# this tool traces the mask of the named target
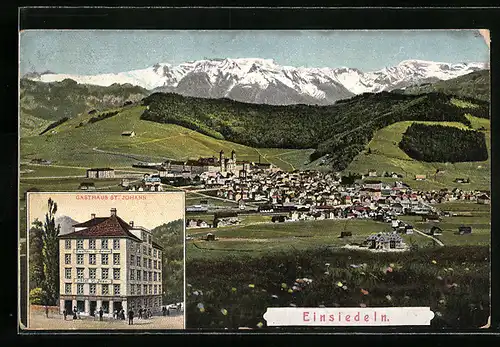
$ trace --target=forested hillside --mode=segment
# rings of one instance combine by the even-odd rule
[[[481,131],[458,129],[460,128],[437,125],[412,124],[403,135],[399,147],[412,158],[419,161],[432,162],[452,162],[450,163],[465,162],[484,161],[488,159],[488,154],[485,140],[485,136]]]
[[[343,170],[371,139],[375,131],[388,125],[402,120],[439,121],[454,121],[470,125],[464,111],[480,118],[488,114],[488,103],[476,100],[468,99],[471,106],[466,109],[451,102],[452,97],[441,93],[431,93],[420,95],[407,95],[395,93],[384,92],[375,94],[367,93],[340,102],[331,106],[314,106],[300,105],[282,106],[260,105],[241,103],[225,99],[208,99],[185,97],[174,94],[155,93],[142,100],[147,108],[140,118],[156,122],[177,124],[216,138],[227,140],[253,147],[290,148],[313,148],[317,150],[310,156],[312,161],[328,155],[326,160],[334,170]]]

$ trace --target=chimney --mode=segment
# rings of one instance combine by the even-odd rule
[[[129,224],[131,227],[134,227],[134,221],[130,221]]]
[[[91,219],[95,219],[96,215],[97,214],[92,213],[94,214],[91,214]]]
[[[111,216],[116,216],[116,208],[112,208],[110,211],[111,211]]]

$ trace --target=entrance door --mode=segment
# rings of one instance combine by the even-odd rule
[[[72,314],[73,307],[72,306],[72,300],[65,300],[64,305],[65,308],[68,315]]]
[[[104,313],[108,314],[109,312],[109,301],[102,301],[102,308]]]
[[[78,311],[82,313],[83,312],[85,312],[85,301],[81,300],[78,300],[77,303],[77,307]]]
[[[113,301],[113,306],[114,310],[117,310],[115,311],[120,312],[122,308],[122,304],[121,301]]]
[[[396,248],[396,242],[394,241],[390,241],[390,246],[391,250],[392,248]]]
[[[95,311],[97,310],[97,302],[95,301],[90,301],[90,315],[93,316],[95,315]]]

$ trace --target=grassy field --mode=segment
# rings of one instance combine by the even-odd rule
[[[81,115],[67,121],[54,129],[54,133],[50,132],[41,136],[22,137],[21,142],[21,160],[29,160],[35,158],[49,159],[58,164],[81,166],[119,166],[130,165],[138,160],[158,161],[169,158],[179,160],[196,159],[200,157],[217,156],[220,150],[230,153],[234,148],[238,160],[247,160],[257,162],[261,150],[261,162],[269,162],[287,169],[292,169],[288,161],[296,163],[306,161],[312,150],[266,149],[257,149],[225,141],[218,140],[179,126],[171,124],[161,124],[139,119],[145,107],[137,106],[123,108],[117,115],[92,124],[85,123],[94,115]],[[125,137],[120,135],[124,131],[135,131],[136,137]],[[286,153],[283,159],[279,156]]]
[[[401,219],[410,223],[417,229],[426,232],[434,225],[442,229],[442,235],[436,237],[440,240],[447,246],[458,245],[464,246],[477,245],[489,246],[491,243],[491,215],[490,206],[470,202],[457,201],[433,205],[443,211],[447,211],[453,214],[457,214],[457,216],[444,217],[439,223],[423,223],[421,217],[417,216],[402,216]],[[472,234],[466,235],[460,235],[456,234],[460,226],[468,226],[472,227]]]
[[[295,250],[291,252],[276,252],[258,257],[239,257],[213,258],[210,262],[202,258],[187,260],[186,267],[187,290],[186,323],[188,328],[236,329],[243,327],[267,329],[263,315],[268,307],[396,307],[427,306],[437,315],[430,323],[433,328],[463,328],[474,329],[486,324],[490,311],[489,251],[487,247],[476,246],[467,248],[455,247],[429,248],[403,254],[391,253],[371,253],[342,250],[322,249]],[[302,278],[313,280],[308,285],[298,288],[293,283]],[[311,327],[301,328],[310,332]],[[274,331],[281,328],[270,328]]]
[[[305,221],[280,223],[250,224],[254,223],[265,222],[262,217],[254,217],[252,221],[244,222],[239,226],[209,229],[220,240],[213,242],[194,240],[187,243],[187,259],[204,258],[216,258],[239,254],[252,257],[260,257],[264,254],[283,251],[293,251],[298,249],[309,250],[332,247],[340,247],[347,244],[363,242],[367,236],[373,233],[391,231],[391,225],[370,220],[339,220]],[[418,234],[402,236],[407,244],[417,244],[421,246],[428,246],[434,242]],[[207,229],[201,230],[193,229],[187,233],[195,237],[206,235]],[[352,237],[347,238],[339,238],[341,231],[351,231]]]
[[[86,169],[82,168],[72,167],[57,167],[41,165],[32,165],[20,164],[20,178],[33,177],[47,177],[56,176],[54,177],[63,176],[86,176]]]
[[[491,176],[490,171],[490,160],[483,162],[445,163],[428,163],[416,161],[412,159],[398,147],[404,132],[414,122],[407,121],[396,123],[377,131],[367,147],[371,149],[371,155],[364,151],[357,156],[344,172],[350,172],[366,173],[373,168],[379,172],[387,171],[400,173],[405,177],[401,179],[413,188],[421,190],[440,189],[444,187],[460,187],[464,189],[475,189],[486,190],[490,189]],[[473,130],[484,126],[489,156],[491,156],[490,145],[490,120],[470,116],[466,117],[471,121]],[[437,124],[464,128],[468,128],[464,125],[456,122],[417,122],[427,124]],[[470,178],[471,184],[462,185],[452,182],[457,178]],[[424,181],[415,181],[414,176],[418,174],[426,174],[428,179]],[[435,174],[438,168],[442,173]]]

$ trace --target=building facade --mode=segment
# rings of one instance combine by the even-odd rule
[[[93,168],[87,170],[87,178],[93,178],[97,179],[104,178],[115,178],[115,170],[111,168]]]
[[[140,307],[149,309],[153,312],[160,312],[162,305],[162,268],[163,256],[162,247],[153,241],[152,233],[144,227],[135,226],[133,221],[128,223],[117,216],[116,209],[112,209],[109,217],[97,217],[93,213],[88,221],[74,225],[74,231],[64,235],[59,235],[60,275],[60,311],[66,310],[72,313],[74,306],[83,314],[92,315],[101,308],[106,315],[112,315],[114,311],[123,309],[126,313],[131,307],[136,313]]]

